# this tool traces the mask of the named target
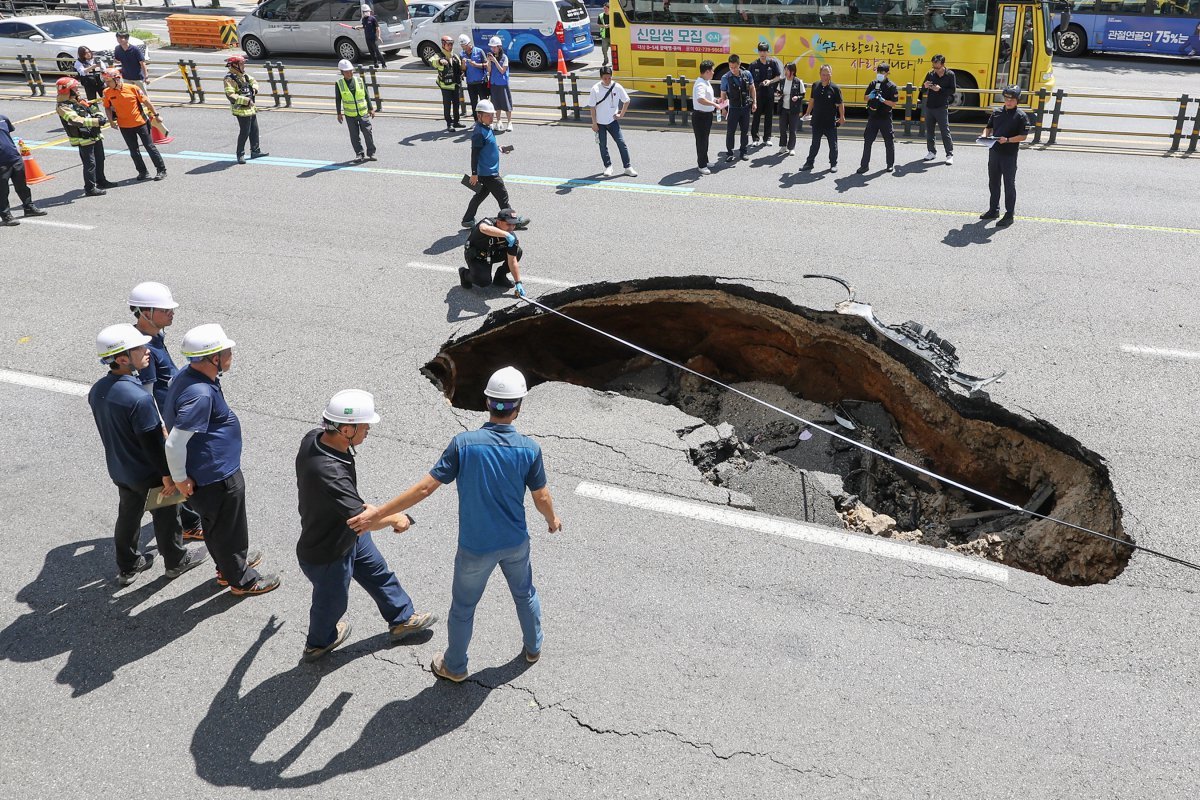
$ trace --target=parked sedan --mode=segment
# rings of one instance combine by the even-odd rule
[[[449,0],[422,0],[419,2],[408,3],[410,17],[413,21],[414,28],[426,22],[449,4]]]
[[[42,15],[0,19],[0,69],[16,70],[16,56],[31,55],[38,61],[39,69],[47,71],[72,72],[79,46],[86,46],[98,56],[110,54],[117,46],[115,34],[86,20],[71,16],[59,15]],[[145,42],[132,36],[129,43],[145,52]]]

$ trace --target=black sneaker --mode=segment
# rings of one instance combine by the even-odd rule
[[[530,223],[530,218],[521,216],[517,218],[514,222],[516,230],[526,230]]]
[[[726,159],[726,163],[731,164],[736,163],[734,162],[738,159],[733,155],[729,155]]]
[[[136,181],[147,181],[151,179],[149,173],[139,173],[136,177]]]
[[[195,548],[188,551],[180,563],[176,566],[165,571],[165,574],[168,579],[174,579],[188,571],[198,566],[208,559],[208,553],[202,548]]]
[[[506,289],[513,288],[515,284],[505,275],[498,274],[493,278],[492,285],[495,287]]]
[[[144,555],[139,555],[138,559],[132,569],[128,571],[121,572],[118,577],[118,584],[123,587],[131,585],[136,581],[138,574],[152,568],[154,557],[152,554],[148,556]]]
[[[362,163],[366,161],[366,157],[364,154],[358,153],[353,160],[352,158],[352,163],[358,164]]]
[[[368,154],[366,157],[366,161],[374,162],[378,161],[377,157],[373,154]]]
[[[90,197],[104,196],[108,193],[105,190],[97,188],[93,188],[91,189],[85,190],[85,196]]]
[[[464,218],[460,223],[461,228],[468,229],[473,228],[475,224],[474,220]]]
[[[465,289],[469,289],[473,286],[470,276],[470,270],[464,267],[459,267],[458,271],[460,279],[460,286]]]
[[[107,190],[108,189],[118,188],[119,184],[109,181],[105,181],[98,184],[98,188]]]
[[[988,220],[997,219],[999,216],[999,211],[996,209],[991,209],[980,215],[979,220]]]
[[[47,212],[39,208],[32,204],[23,205],[23,216],[28,217],[35,217],[46,216]]]
[[[1013,215],[1007,213],[1002,217],[1000,218],[995,227],[1007,227],[1013,224],[1015,220]]]
[[[885,172],[890,173],[894,172],[894,166],[892,165],[887,165],[889,166],[885,167]]]
[[[256,152],[252,152],[250,155],[250,159],[256,159],[265,157],[271,155],[267,152],[260,151]]]
[[[837,174],[836,173],[838,172],[838,168],[836,164],[831,164],[830,169],[829,167],[829,172]]]
[[[269,574],[267,575],[262,575],[256,580],[250,584],[240,587],[230,587],[230,591],[232,595],[240,597],[245,596],[254,596],[268,593],[279,587],[281,582],[278,575]]]
[[[856,170],[856,174],[864,174],[869,171],[869,167],[863,166]]]
[[[806,163],[800,167],[800,172],[808,172],[812,170],[814,165],[810,163]]]
[[[741,153],[740,156],[740,160],[744,161],[748,161],[749,159],[748,154],[746,153]]]
[[[236,158],[236,164],[243,165],[247,163],[247,161],[244,155],[239,154]]]
[[[6,213],[0,215],[0,225],[5,226],[16,226],[21,223],[13,217],[11,213]]]
[[[163,180],[167,178],[167,170],[164,169],[157,172],[153,179],[155,181],[159,181]]]

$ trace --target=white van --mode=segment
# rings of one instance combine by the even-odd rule
[[[283,52],[325,55],[333,53],[339,58],[357,61],[368,49],[363,31],[352,29],[361,23],[361,5],[370,5],[379,21],[382,42],[379,49],[386,55],[409,45],[411,41],[411,23],[405,0],[264,0],[253,13],[238,22],[238,33],[241,47],[250,59],[261,59],[272,53]]]
[[[530,70],[544,70],[556,65],[560,49],[566,61],[582,57],[594,50],[587,9],[581,0],[457,0],[415,30],[412,41],[413,52],[429,64],[439,50],[442,35],[449,35],[457,42],[458,36],[465,33],[472,37],[475,44],[486,49],[489,37],[498,36],[502,41],[511,63],[521,63]]]

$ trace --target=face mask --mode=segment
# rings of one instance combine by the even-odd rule
[[[876,77],[879,82],[884,82],[887,78],[887,73],[879,72]]]

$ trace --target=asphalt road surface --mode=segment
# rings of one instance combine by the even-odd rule
[[[702,480],[675,431],[697,422],[676,409],[557,383],[535,387],[517,426],[540,441],[564,532],[549,536],[530,507],[535,578],[543,598],[547,639],[540,664],[525,666],[510,597],[495,577],[478,612],[468,683],[436,682],[427,665],[446,644],[443,624],[415,642],[391,648],[369,598],[351,591],[352,639],[318,665],[299,665],[310,588],[296,565],[295,450],[334,390],[354,386],[375,392],[383,417],[359,452],[364,496],[383,501],[427,472],[453,433],[482,423],[481,415],[452,408],[417,370],[448,340],[514,299],[456,287],[468,146],[425,120],[378,119],[379,162],[351,170],[345,132],[328,116],[270,111],[260,117],[268,160],[231,164],[236,124],[225,109],[173,109],[166,182],[140,184],[111,133],[108,176],[123,183],[103,198],[83,199],[78,155],[61,143],[33,151],[53,179],[32,188],[50,216],[0,232],[0,418],[6,431],[0,451],[0,667],[5,689],[0,795],[30,797],[232,797],[267,790],[284,797],[857,797],[1194,798],[1197,573],[1139,554],[1113,583],[1073,589],[1012,568],[989,574],[879,556],[761,532],[751,511],[727,526],[687,517],[683,501],[726,510],[727,495]],[[639,177],[597,182],[601,165],[590,130],[517,124],[503,165],[516,208],[534,219],[523,236],[529,290],[540,297],[565,284],[664,275],[714,274],[824,310],[841,297],[835,286],[800,279],[809,270],[845,276],[887,321],[919,320],[955,342],[968,372],[1008,374],[988,390],[1003,405],[1050,421],[1108,459],[1127,530],[1142,544],[1197,561],[1195,396],[1200,389],[1200,316],[1193,299],[1200,229],[1185,190],[1197,177],[1191,160],[1052,151],[1020,154],[1018,224],[999,232],[975,219],[986,205],[985,150],[963,145],[954,166],[922,163],[923,146],[902,146],[899,174],[853,175],[860,142],[843,141],[842,172],[797,173],[800,160],[766,153],[698,180],[688,133],[634,131],[627,136]],[[243,422],[251,538],[284,582],[276,593],[237,601],[215,588],[208,566],[166,583],[159,565],[127,590],[115,587],[111,535],[117,500],[82,391],[102,374],[91,344],[100,327],[129,318],[123,299],[137,281],[165,281],[181,304],[167,341],[174,350],[188,327],[218,321],[239,344],[224,390]],[[414,512],[420,523],[407,534],[376,536],[419,609],[447,613],[457,520],[454,488],[445,488]],[[0,109],[34,143],[62,138],[47,103],[0,100]],[[661,511],[645,511],[595,496],[597,485],[666,499]]]

